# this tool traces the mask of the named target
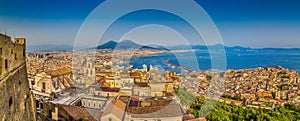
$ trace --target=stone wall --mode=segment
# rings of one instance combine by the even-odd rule
[[[25,44],[24,42],[19,43],[16,41],[17,42],[13,42],[11,39],[11,37],[0,34],[0,74],[1,76],[11,71],[21,65],[25,63],[26,59]],[[25,39],[24,40],[25,42]]]
[[[25,60],[25,43],[21,44],[22,43],[13,43],[10,37],[0,34],[0,108],[1,106],[0,113],[0,121],[31,121],[35,120],[35,109],[32,95],[31,95],[29,87],[29,83],[27,79],[27,72]]]

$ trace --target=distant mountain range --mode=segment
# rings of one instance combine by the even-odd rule
[[[227,46],[220,45],[222,44],[218,44],[214,45],[211,45],[207,46],[203,45],[181,45],[173,46],[169,46],[168,49],[173,50],[187,50],[191,49],[198,50],[208,50],[209,47],[212,50],[219,50],[223,48],[224,47],[225,51],[245,51],[258,50],[275,51],[283,51],[288,50],[286,51],[293,50],[300,51],[300,48],[253,48],[247,47],[235,46],[231,47]]]
[[[95,48],[98,49],[122,49],[120,50],[125,49],[132,49],[130,48],[137,49],[143,49],[158,50],[169,50],[161,46],[151,46],[141,45],[134,42],[130,40],[124,40],[126,41],[117,42],[113,41],[109,41],[101,45],[99,45]]]
[[[126,40],[124,41],[119,42],[113,41],[109,41],[103,44],[96,46],[98,47],[90,48],[91,49],[128,49],[132,48],[137,49],[141,49],[160,50],[187,50],[191,49],[198,50],[208,50],[208,48],[212,49],[213,50],[219,50],[223,48],[223,46],[226,51],[246,51],[257,50],[276,51],[280,51],[289,50],[287,51],[293,50],[300,51],[300,48],[255,48],[236,46],[231,47],[227,46],[224,46],[220,44],[212,45],[208,46],[202,45],[184,45],[170,46],[162,47],[164,46],[154,45],[142,45],[134,42],[130,40]],[[36,45],[32,46],[27,46],[27,50],[31,51],[36,50],[44,51],[63,50],[73,50],[73,46],[67,45]]]

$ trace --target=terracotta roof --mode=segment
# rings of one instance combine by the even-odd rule
[[[141,72],[139,72],[135,71],[137,72],[132,72],[129,74],[131,78],[132,77],[140,77],[141,76]]]
[[[69,68],[61,68],[63,69],[53,70],[46,72],[47,74],[53,76],[51,77],[55,77],[67,74],[72,72],[73,71]]]
[[[171,105],[164,106],[160,106],[142,107],[132,107],[127,109],[128,113],[134,118],[145,118],[162,117],[176,117],[185,115],[183,110],[179,104],[169,104]],[[151,113],[147,113],[148,112],[153,112]],[[146,112],[146,113],[142,113],[142,112]]]
[[[110,84],[106,82],[104,82],[103,84],[102,82],[102,87],[110,87]]]
[[[117,108],[123,111],[125,111],[126,104],[120,100],[114,100],[116,101],[112,101],[112,104]]]
[[[192,119],[194,119],[194,116],[191,114],[186,114],[188,115],[184,115],[182,119],[184,121]]]
[[[138,87],[149,87],[149,84],[147,83],[135,83],[135,86]]]
[[[109,104],[108,105],[104,112],[102,116],[104,117],[110,114],[111,114],[115,116],[121,120],[123,119],[124,114],[126,106],[126,104],[120,100],[115,100],[113,101]]]
[[[74,119],[76,120],[85,119],[85,118],[89,120],[90,121],[97,121],[97,119],[99,120],[103,112],[102,112],[99,110],[90,109],[82,108],[74,106],[72,106],[62,105],[61,107]]]
[[[113,74],[113,72],[112,71],[106,72],[100,71],[96,71],[96,74]]]
[[[101,91],[108,92],[119,92],[120,88],[114,88],[104,87],[100,87]]]
[[[105,77],[103,77],[99,79],[98,82],[100,85],[104,82],[105,82]]]

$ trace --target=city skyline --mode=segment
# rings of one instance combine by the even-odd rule
[[[300,121],[300,45],[299,41],[300,9],[300,1],[292,0],[256,0],[248,1],[228,0],[224,1],[210,0],[102,0],[95,1],[73,0],[33,1],[1,0],[0,5],[0,96],[0,104],[2,108],[0,112],[0,121],[13,121],[17,120],[32,121],[145,121],[234,121],[238,120],[257,121]]]

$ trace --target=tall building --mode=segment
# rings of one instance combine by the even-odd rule
[[[143,64],[143,71],[146,72],[148,71],[147,66],[146,64]]]
[[[95,64],[94,59],[88,57],[85,61],[84,64],[84,76],[83,76],[85,81],[86,82],[84,82],[86,86],[88,86],[94,83],[96,78],[95,75],[96,75],[95,72]]]
[[[13,40],[11,40],[11,37],[1,34],[0,35],[0,98],[0,105],[1,109],[0,114],[0,120],[5,121],[30,121],[35,120],[35,111],[33,98],[30,92],[29,83],[27,79],[26,58],[25,38],[16,38]]]

